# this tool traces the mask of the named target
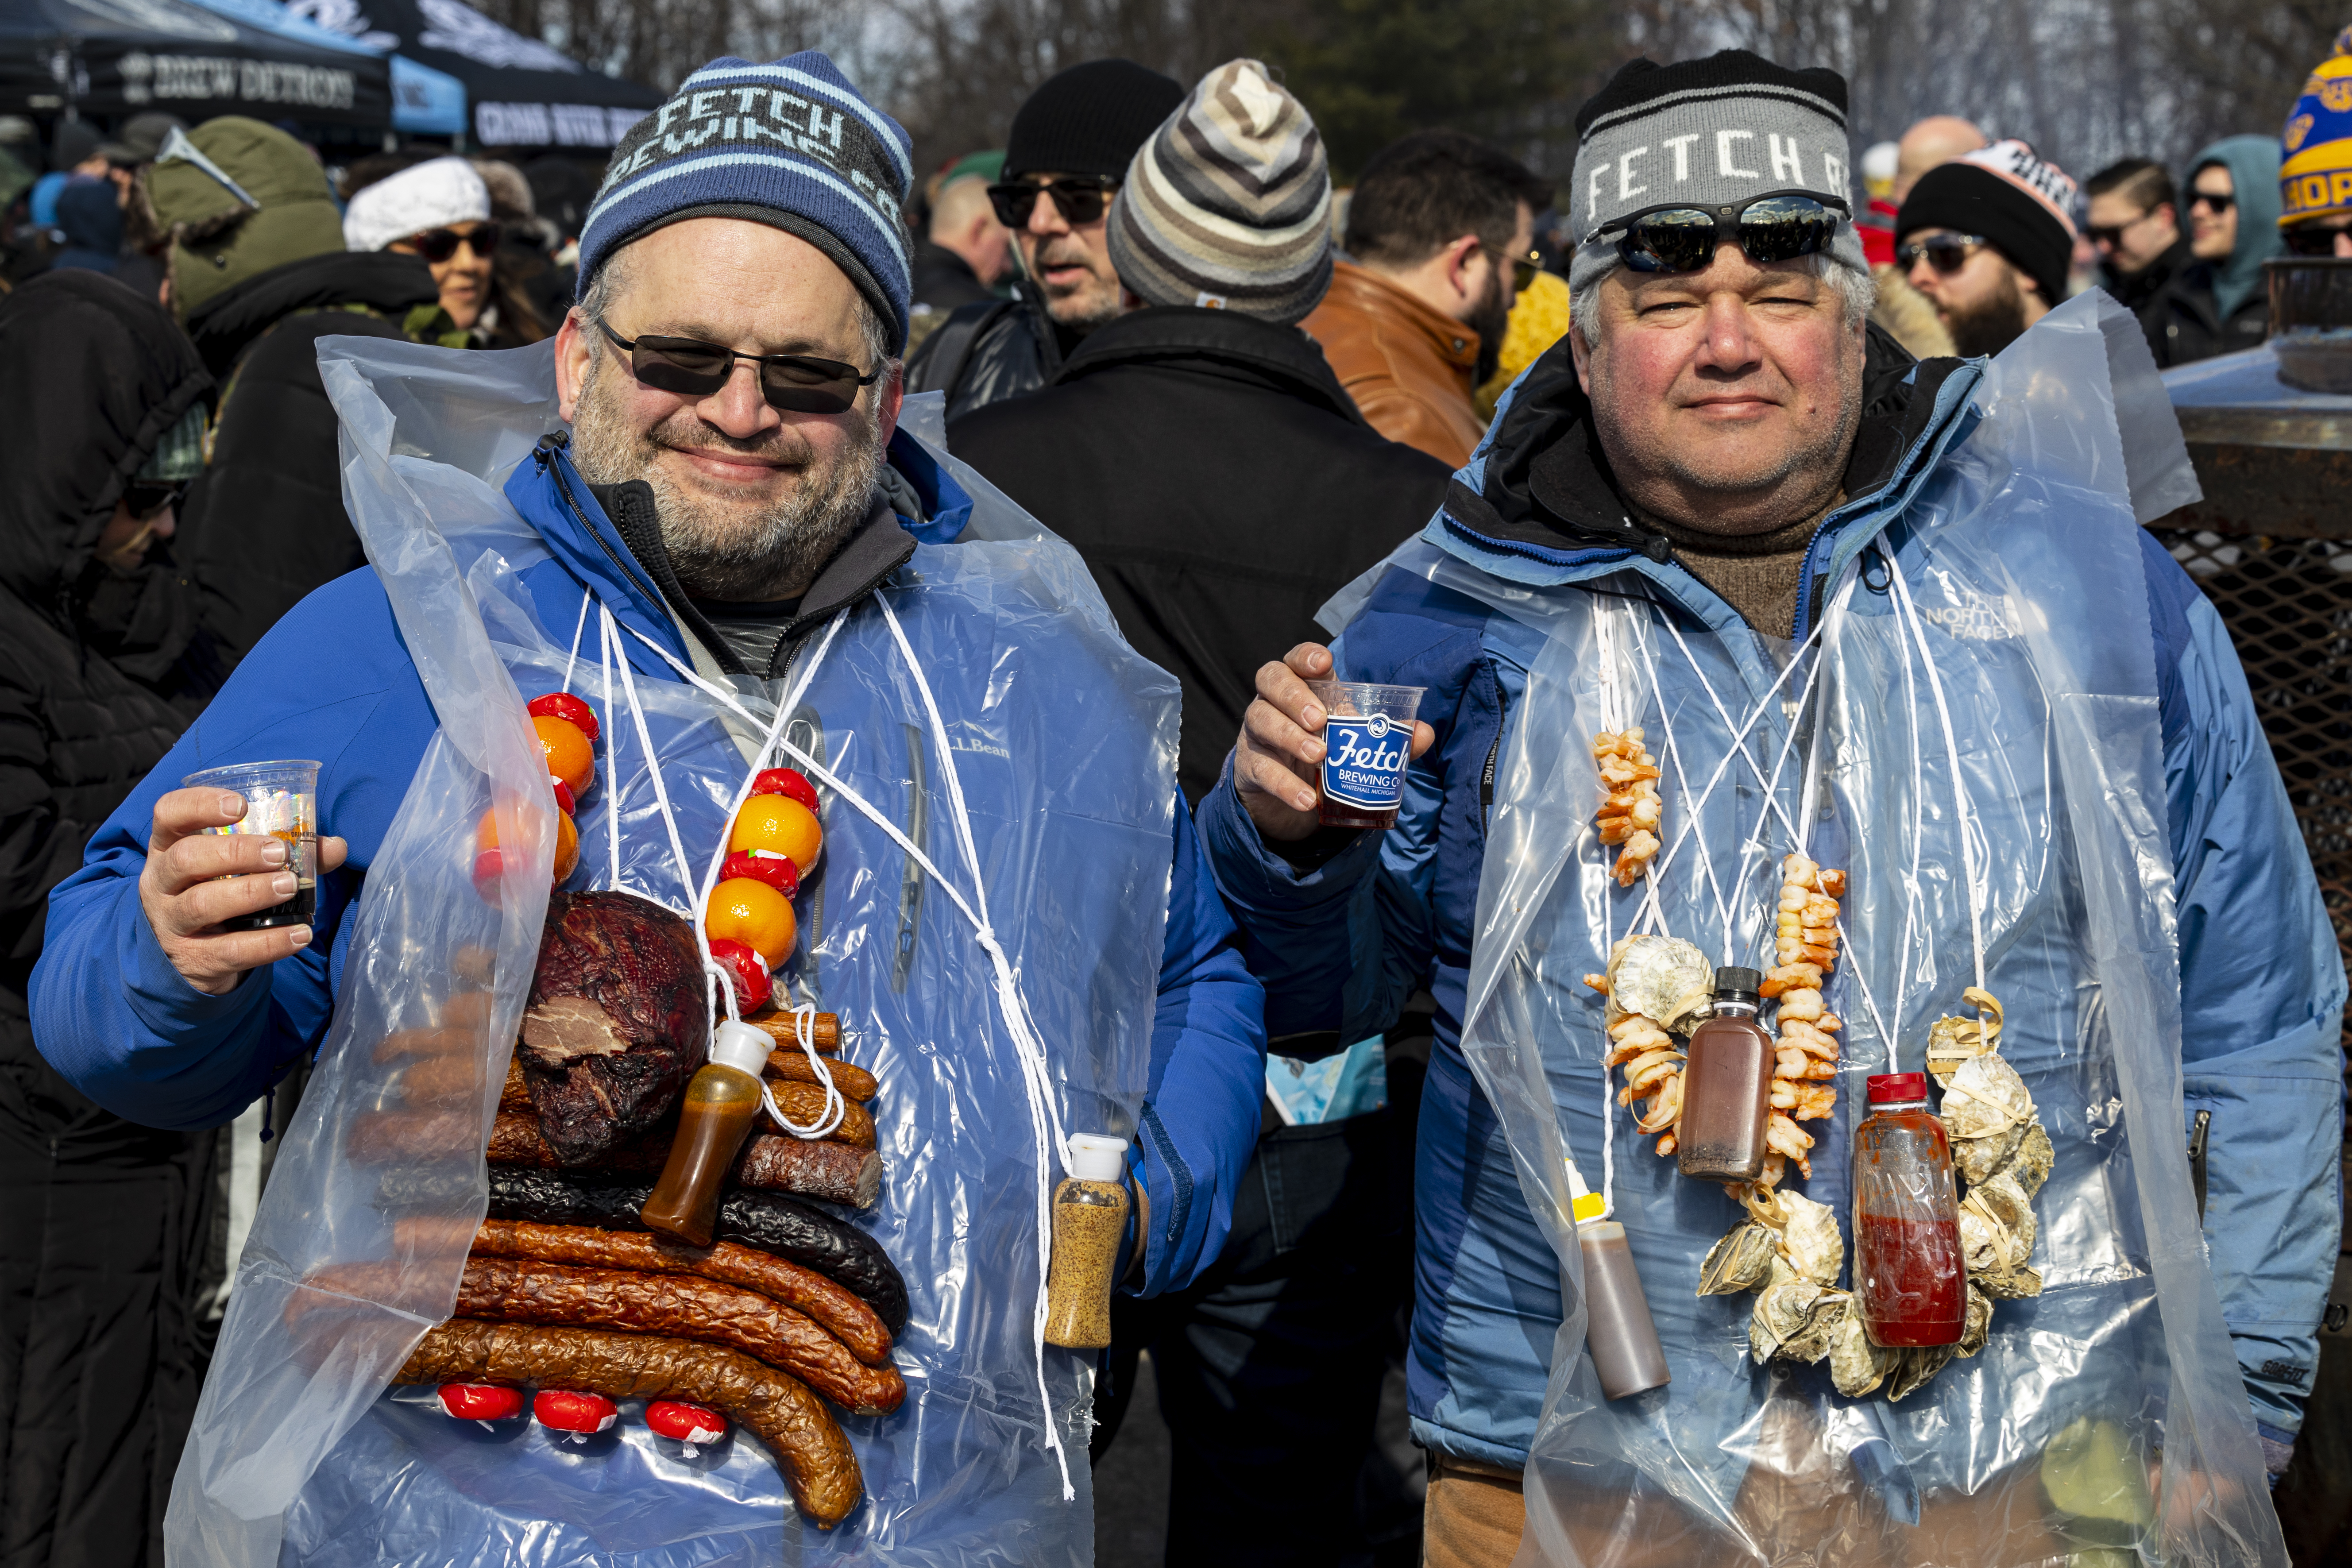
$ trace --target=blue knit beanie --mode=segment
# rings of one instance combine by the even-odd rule
[[[909,248],[901,212],[912,177],[910,139],[896,121],[868,102],[822,52],[805,51],[761,66],[725,57],[694,72],[667,103],[635,125],[617,144],[580,237],[578,279],[583,295],[601,267],[625,243],[667,224],[698,216],[724,216],[765,223],[802,237],[834,259],[891,328],[891,353],[900,353],[906,341],[911,290]]]

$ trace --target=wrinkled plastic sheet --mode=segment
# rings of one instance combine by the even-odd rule
[[[2204,1257],[2183,1149],[2178,963],[2157,691],[2135,514],[2195,486],[2171,418],[2123,437],[2115,410],[2147,407],[2155,371],[2127,314],[2090,299],[2053,314],[1990,365],[1974,397],[1979,417],[1876,550],[1844,563],[1819,651],[1717,638],[1682,618],[1691,654],[1736,720],[1759,704],[1792,656],[1802,659],[1748,737],[1760,775],[1734,757],[1661,889],[1666,927],[1725,962],[1767,966],[1779,869],[1817,759],[1810,854],[1849,871],[1845,946],[1826,996],[1845,1025],[1835,1119],[1813,1123],[1812,1175],[1787,1184],[1837,1211],[1852,1263],[1847,1166],[1867,1074],[1920,1069],[1927,1030],[1974,978],[1967,878],[1973,857],[1990,987],[2008,1009],[2001,1050],[2029,1085],[2056,1149],[2055,1171],[2036,1199],[2041,1297],[1997,1303],[1989,1344],[1900,1403],[1836,1394],[1826,1365],[1758,1367],[1746,1354],[1754,1295],[1697,1297],[1698,1260],[1740,1215],[1717,1184],[1680,1179],[1603,1088],[1602,1000],[1580,982],[1630,928],[1640,890],[1619,890],[1591,826],[1598,795],[1587,742],[1604,727],[1604,653],[1653,752],[1680,752],[1663,782],[1670,850],[1731,735],[1665,626],[1654,584],[1632,570],[1580,589],[1524,591],[1421,542],[1395,563],[1493,605],[1543,638],[1497,784],[1480,895],[1464,1048],[1507,1135],[1522,1192],[1559,1254],[1566,1310],[1528,1470],[1521,1566],[1747,1563],[2019,1565],[2049,1563],[2284,1563],[2236,1363]],[[1582,1347],[1587,1320],[1564,1162],[1596,1178],[1605,1165],[1673,1373],[1665,1389],[1608,1402]],[[1887,557],[1914,596],[1949,706],[1959,757],[1948,752],[1924,667],[1898,625]],[[1956,765],[1970,806],[1965,858],[1951,783]]]
[[[483,1152],[539,942],[551,846],[512,858],[495,910],[469,884],[476,822],[494,800],[543,796],[544,770],[520,704],[563,683],[574,617],[545,625],[518,574],[556,569],[499,488],[555,417],[548,349],[485,355],[346,339],[321,353],[325,379],[344,422],[345,496],[442,722],[368,879],[330,1035],[257,1219],[172,1502],[168,1536],[173,1564],[500,1563],[671,1568],[704,1563],[1081,1564],[1091,1561],[1090,1356],[1046,1348],[1050,1414],[1040,1409],[1031,1331],[1039,1247],[1030,1110],[987,963],[964,918],[873,823],[829,799],[824,858],[803,900],[801,948],[780,982],[843,1021],[846,1055],[880,1079],[874,1111],[887,1173],[877,1207],[856,1215],[906,1276],[913,1314],[893,1353],[909,1394],[890,1416],[840,1419],[862,1466],[866,1500],[830,1533],[798,1516],[772,1458],[740,1430],[692,1460],[647,1435],[629,1404],[619,1429],[574,1446],[524,1420],[485,1430],[442,1415],[427,1390],[385,1390],[417,1340],[451,1313],[464,1258],[487,1203]],[[920,547],[891,599],[940,704],[971,815],[990,912],[1048,1049],[1066,1126],[1132,1136],[1146,1082],[1170,870],[1177,687],[1126,647],[1078,558],[966,468],[934,451],[977,499],[962,543]],[[785,732],[893,821],[972,897],[919,696],[879,614],[870,605],[847,619]],[[683,911],[688,902],[618,677],[607,700],[593,613],[570,683],[604,718],[597,784],[581,811],[582,863],[569,888],[620,887]],[[751,729],[631,639],[641,709],[698,878],[744,775]],[[446,1135],[413,1141],[404,1159],[354,1151],[354,1133],[385,1112],[435,1120]],[[763,731],[785,689],[739,679],[736,697]],[[374,1270],[337,1295],[305,1286],[320,1269],[357,1264]],[[1069,1449],[1075,1502],[1042,1438],[1049,1418]],[[417,1048],[459,1067],[419,1088]]]

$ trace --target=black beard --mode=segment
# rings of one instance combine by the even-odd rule
[[[2004,269],[1993,293],[1965,313],[1956,310],[1949,312],[1948,328],[1958,353],[1964,357],[1998,355],[2026,331],[2023,297],[2013,276]]]
[[[1505,303],[1502,266],[1497,262],[1491,272],[1488,288],[1465,324],[1479,333],[1480,344],[1472,383],[1474,388],[1484,386],[1496,374],[1508,327],[1509,307]]]
[[[619,417],[617,401],[602,395],[609,355],[599,355],[579,396],[571,449],[574,463],[590,483],[606,485],[641,479],[653,491],[663,542],[680,585],[695,597],[730,602],[782,598],[803,592],[865,519],[884,459],[877,425],[858,410],[845,417],[861,422],[860,438],[839,458],[820,466],[809,443],[788,426],[748,443],[728,437],[684,408],[647,434],[630,428]],[[803,465],[798,484],[782,501],[761,508],[681,493],[654,461],[663,447],[751,454]]]

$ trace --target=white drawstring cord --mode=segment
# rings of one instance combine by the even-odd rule
[[[572,678],[588,616],[588,612],[593,596],[593,590],[583,590],[583,601],[560,689],[567,693],[571,690]]]

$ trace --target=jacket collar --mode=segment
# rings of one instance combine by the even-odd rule
[[[420,257],[384,251],[369,253],[333,252],[287,262],[254,276],[205,302],[188,316],[187,332],[216,378],[225,375],[243,349],[264,331],[299,310],[352,308],[400,320],[417,308],[437,302],[438,291],[426,263]]]
[[[1395,321],[1451,368],[1465,377],[1474,375],[1483,342],[1479,331],[1445,315],[1387,279],[1353,263],[1339,260],[1334,264],[1331,283],[1317,312],[1353,313]]]
[[[1360,426],[1365,422],[1316,342],[1298,328],[1276,325],[1230,310],[1162,306],[1136,310],[1118,318],[1089,334],[1048,383],[1063,385],[1114,366],[1147,364],[1178,365],[1208,374],[1267,386],[1286,395],[1317,405]]]
[[[1638,560],[1685,598],[1707,592],[1684,571],[1659,572],[1674,559],[1671,542],[1631,518],[1600,445],[1565,338],[1532,364],[1507,394],[1486,438],[1450,485],[1445,504],[1423,535],[1441,549],[1507,581],[1540,587],[1581,581]],[[1903,510],[1945,450],[1974,426],[1969,397],[1982,374],[1979,363],[1949,358],[1916,362],[1874,323],[1868,328],[1861,422],[1845,477],[1846,500],[1825,519],[1806,556],[1806,587],[1797,613],[1796,636],[1805,635],[1828,580]]]

